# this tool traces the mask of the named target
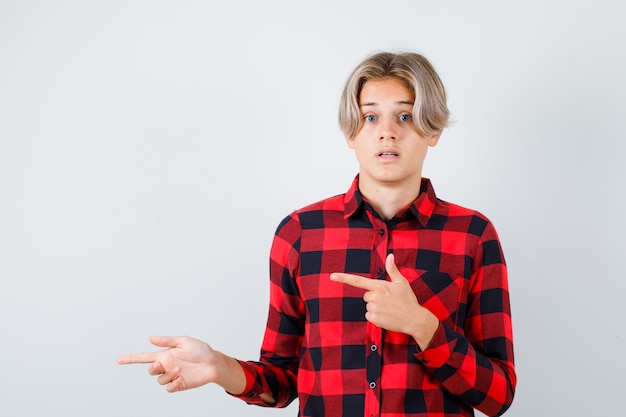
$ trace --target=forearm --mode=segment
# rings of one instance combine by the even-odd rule
[[[215,382],[230,394],[234,396],[241,396],[244,392],[247,385],[247,381],[245,373],[239,361],[218,351],[221,364],[218,378]],[[276,402],[270,393],[260,393],[259,396],[265,403],[270,404]]]
[[[219,385],[229,393],[236,395],[240,395],[245,390],[246,384],[246,378],[243,369],[237,360],[216,350],[217,358],[217,375],[215,381],[215,383]]]
[[[415,319],[411,321],[411,326],[407,328],[407,331],[401,331],[410,335],[416,342],[420,350],[426,350],[431,343],[434,336],[440,325],[439,319],[431,312],[422,306],[418,306],[414,315]]]
[[[297,394],[296,383],[297,375],[296,371],[284,368],[280,365],[273,364],[265,359],[261,358],[261,361],[242,361],[239,363],[243,370],[248,382],[243,392],[239,394],[231,394],[241,399],[249,404],[260,406],[281,408],[285,407],[297,398]]]

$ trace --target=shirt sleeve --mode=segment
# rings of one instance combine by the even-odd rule
[[[491,223],[487,223],[474,257],[467,306],[467,316],[462,330],[455,330],[445,323],[440,324],[428,348],[415,355],[434,376],[441,382],[445,389],[467,404],[489,416],[498,416],[505,412],[512,402],[516,385],[516,375],[514,365],[513,340],[508,285],[507,270],[499,241],[496,232]]]
[[[250,404],[272,407],[287,407],[297,396],[297,375],[305,321],[305,309],[295,278],[299,273],[301,227],[296,215],[292,214],[283,220],[276,230],[270,254],[270,299],[267,323],[259,361],[239,361],[246,376],[247,385],[243,393],[235,396]],[[274,403],[265,403],[260,396],[263,392],[269,394],[275,399]]]

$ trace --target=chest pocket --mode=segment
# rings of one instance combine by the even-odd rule
[[[445,272],[435,271],[426,271],[410,281],[411,286],[420,304],[432,312],[442,322],[454,328],[454,330],[463,333],[467,304],[467,292],[465,286],[466,281],[463,276],[459,275],[454,277]]]

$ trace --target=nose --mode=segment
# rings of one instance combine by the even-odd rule
[[[394,117],[383,117],[379,125],[379,138],[381,141],[386,139],[397,140],[397,128]]]

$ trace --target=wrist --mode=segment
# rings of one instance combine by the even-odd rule
[[[420,317],[417,321],[417,325],[411,334],[414,339],[422,351],[428,348],[440,324],[439,319],[431,312],[428,309],[421,307]]]
[[[246,377],[242,367],[237,360],[218,351],[215,351],[215,373],[215,382],[232,395],[239,395],[243,393],[247,384]]]

